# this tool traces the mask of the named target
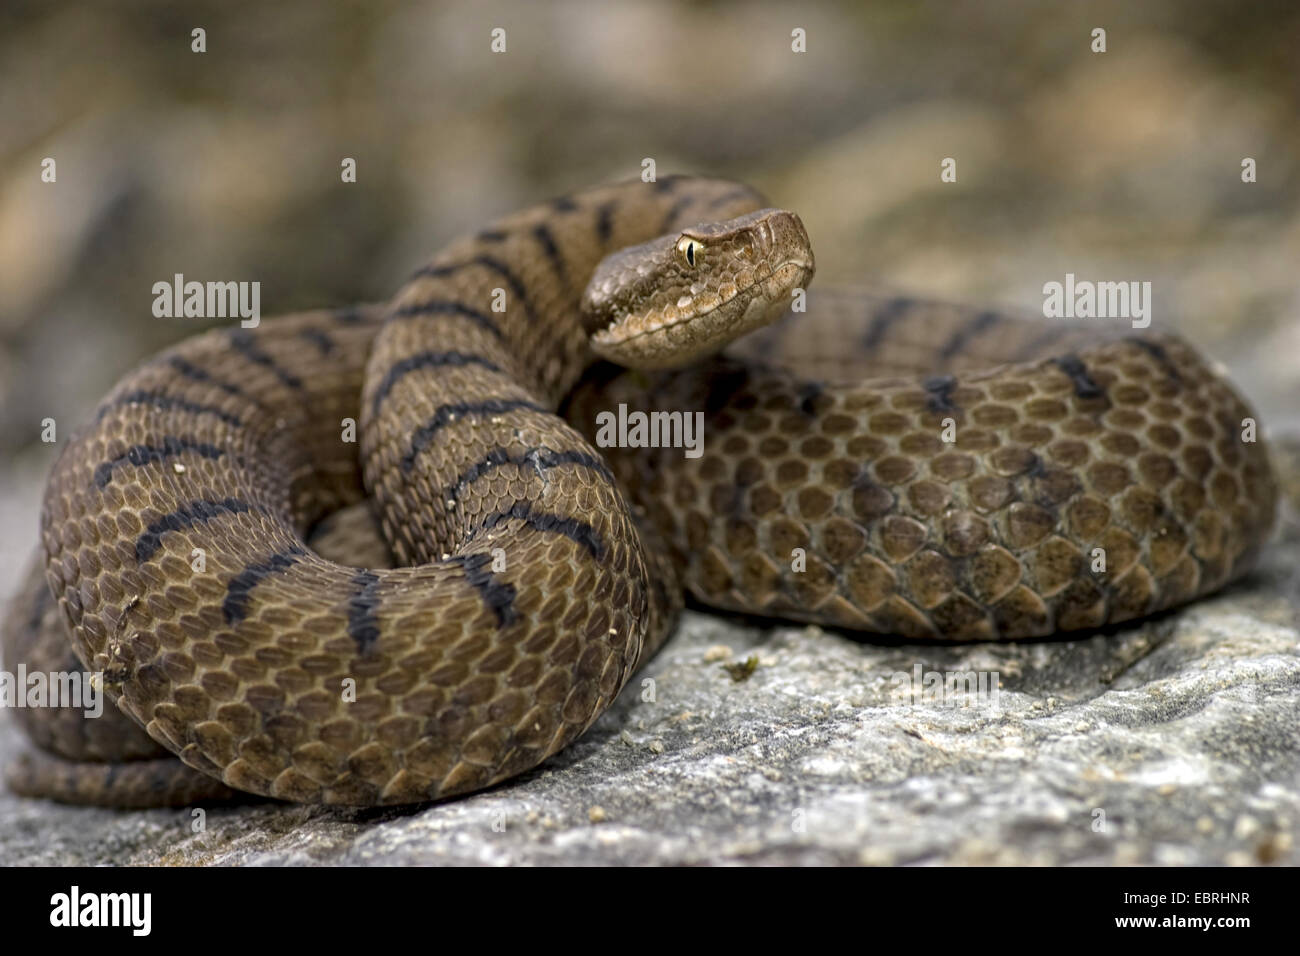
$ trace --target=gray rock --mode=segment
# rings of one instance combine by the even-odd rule
[[[1300,526],[1290,518],[1256,575],[1231,590],[1176,613],[1086,639],[1001,645],[928,646],[862,641],[813,627],[769,626],[690,613],[678,634],[582,740],[533,773],[486,793],[426,808],[364,811],[298,807],[265,802],[205,807],[202,833],[192,810],[120,813],[0,796],[0,862],[7,864],[681,864],[702,863],[1251,864],[1300,862],[1294,839],[1300,815],[1300,641],[1294,608],[1300,552]],[[997,673],[997,695],[946,694],[941,702],[908,685],[917,664],[923,671]],[[1,715],[0,761],[20,743],[8,715]]]

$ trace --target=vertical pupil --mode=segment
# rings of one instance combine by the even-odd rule
[[[693,266],[695,263],[694,248],[694,243],[688,243],[686,253],[689,264]]]

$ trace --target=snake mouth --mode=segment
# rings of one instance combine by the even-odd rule
[[[731,321],[723,323],[709,323],[710,318],[716,317],[736,300],[776,281],[776,289],[769,293],[767,306],[759,310],[765,314],[778,305],[783,310],[786,299],[813,274],[815,266],[810,257],[788,257],[742,286],[737,286],[727,295],[705,309],[683,314],[658,324],[635,327],[636,323],[623,319],[612,321],[607,328],[592,335],[592,344],[612,348],[628,345],[677,327],[700,325],[701,339],[717,340],[717,349],[766,322],[745,321],[756,311],[748,307]],[[694,349],[690,358],[694,358],[702,350]],[[766,321],[772,321],[779,316],[779,312]]]

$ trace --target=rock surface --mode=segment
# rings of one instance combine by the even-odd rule
[[[1295,840],[1300,814],[1300,635],[1295,608],[1300,575],[1300,525],[1291,517],[1255,576],[1218,596],[1137,626],[1078,640],[960,647],[867,643],[815,628],[769,627],[692,612],[675,637],[583,739],[538,770],[486,793],[430,807],[365,811],[298,807],[266,802],[128,814],[0,796],[0,864],[697,864],[701,863],[1250,864],[1300,862]],[[916,666],[931,671],[998,674],[996,694],[930,698],[910,681]],[[0,761],[21,743],[8,714],[0,715]]]

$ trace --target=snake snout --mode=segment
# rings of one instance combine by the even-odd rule
[[[774,260],[777,269],[788,262],[807,270],[810,277],[816,266],[810,240],[800,217],[795,213],[784,210],[770,210],[772,214],[759,222],[759,236],[762,258]]]
[[[735,339],[780,317],[797,289],[807,285],[815,268],[809,237],[797,213],[767,207],[727,221],[700,224],[607,257],[599,266],[584,295],[582,307],[595,353],[631,368],[665,368],[682,366],[717,351]]]

